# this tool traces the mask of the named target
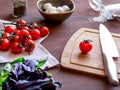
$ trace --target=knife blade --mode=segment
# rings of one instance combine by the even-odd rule
[[[104,61],[105,71],[108,78],[109,83],[113,85],[119,85],[119,81],[117,73],[117,68],[116,64],[113,59],[113,57],[119,57],[119,53],[117,47],[111,34],[107,28],[102,24],[100,24],[99,29],[99,34],[101,46],[103,55],[104,59],[103,57]]]

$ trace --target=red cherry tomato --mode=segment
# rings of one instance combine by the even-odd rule
[[[2,37],[9,38],[10,36],[11,35],[7,32],[4,32]]]
[[[14,30],[15,29],[11,26],[9,25],[5,27],[4,32],[10,33],[11,34]]]
[[[27,40],[28,39],[32,39],[32,35],[31,37],[30,33],[26,39]]]
[[[33,29],[31,30],[30,31],[30,35],[31,35],[33,40],[36,40],[40,38],[40,31],[37,29]]]
[[[37,23],[32,23],[33,28],[34,27],[38,27]]]
[[[91,52],[92,47],[92,43],[91,45],[90,40],[85,40],[81,42],[80,41],[79,47],[82,53],[85,54],[87,54],[90,50]]]
[[[47,35],[48,35],[49,31],[49,29],[45,26],[40,27],[42,28],[38,28],[41,34],[41,37],[43,37]]]
[[[30,28],[26,26],[22,26],[22,29],[25,29],[29,31]]]
[[[16,23],[16,29],[22,29],[22,25],[26,25],[27,24],[25,20],[21,19]]]
[[[19,36],[21,40],[26,40],[29,36],[30,35],[28,31],[29,30],[23,29],[21,30],[20,31]]]
[[[35,46],[35,42],[31,39],[27,39],[25,42],[25,50],[28,52],[32,52],[34,50]]]
[[[18,29],[15,30],[10,34],[15,35],[19,35],[20,31],[21,30],[16,30]]]
[[[25,25],[26,23],[26,21],[22,19],[21,19],[17,22],[20,24]]]
[[[10,45],[10,43],[8,39],[6,38],[1,38],[0,41],[0,50],[3,51],[7,51],[9,49]]]
[[[10,43],[15,42],[20,42],[20,40],[19,36],[20,30],[14,30],[10,35],[9,39]]]
[[[17,35],[15,35],[11,37],[11,42],[19,42],[20,43],[21,42],[19,36]]]
[[[14,42],[12,43],[10,49],[11,47],[11,52],[15,54],[17,54],[21,53],[23,49],[21,44],[17,42]]]

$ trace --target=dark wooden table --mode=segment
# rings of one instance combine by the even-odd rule
[[[24,16],[20,18],[14,19],[16,18],[12,18],[11,14],[12,10],[11,4],[11,0],[0,0],[0,19],[8,20],[13,21],[20,19],[24,19],[28,22],[44,23],[48,27],[50,31],[50,35],[48,37],[42,44],[48,51],[60,61],[61,59],[61,57],[64,47],[69,39],[72,35],[75,32],[79,29],[84,27],[89,28],[98,29],[99,23],[92,23],[88,21],[88,18],[91,17],[98,16],[98,12],[93,11],[90,7],[88,3],[88,0],[73,0],[75,1],[76,9],[70,18],[63,22],[59,24],[52,23],[45,20],[44,19],[39,13],[37,9],[36,4],[37,0],[28,0],[28,7],[27,14]],[[98,77],[84,74],[84,73],[79,72],[75,72],[67,70],[65,70],[60,67],[54,67],[49,70],[49,72],[53,73],[53,76],[56,81],[60,81],[63,85],[62,88],[59,89],[59,88],[56,90],[120,90],[120,86],[115,87],[108,84],[107,79],[105,78]],[[104,24],[109,28],[111,32],[118,33],[120,33],[120,21],[112,20],[114,21],[109,21],[105,23]],[[120,3],[120,0],[102,0],[104,4]]]

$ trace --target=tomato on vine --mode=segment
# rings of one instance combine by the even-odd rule
[[[29,30],[23,29],[21,30],[20,31],[19,36],[21,40],[26,40],[29,36],[30,35],[28,31]]]
[[[26,23],[26,21],[22,19],[21,19],[17,22],[20,24],[25,25]]]
[[[9,40],[6,38],[0,38],[0,49],[1,51],[5,51],[9,50],[10,44]]]
[[[5,38],[3,37],[8,38],[10,37],[10,33],[6,32],[3,32],[1,37]]]
[[[34,27],[38,27],[38,25],[39,24],[35,23],[30,24]]]
[[[32,52],[34,50],[35,46],[35,42],[31,39],[27,39],[25,42],[25,50],[28,52]]]
[[[36,40],[40,38],[40,34],[41,35],[39,30],[35,28],[30,30],[30,35],[31,35],[33,40]]]
[[[10,34],[15,35],[19,35],[20,32],[21,31],[16,29]]]
[[[31,29],[27,26],[22,26],[22,29],[25,29],[29,31]]]
[[[22,29],[22,25],[23,26],[27,24],[25,20],[21,19],[18,21],[17,21],[16,25],[16,29]]]
[[[11,34],[14,30],[15,29],[11,26],[9,25],[5,27],[4,32],[10,33]]]
[[[12,36],[9,38],[11,43],[14,42],[19,42],[20,44],[20,39],[18,35],[13,35],[15,36]]]
[[[11,47],[11,52],[15,54],[17,54],[21,53],[23,49],[21,44],[17,42],[14,42],[12,43],[10,49]]]
[[[41,37],[43,37],[49,34],[49,29],[45,26],[41,26],[43,27],[38,28],[41,34]]]
[[[35,44],[34,40],[36,40],[40,38],[40,37],[44,37],[44,36],[48,35],[49,31],[49,29],[45,26],[40,26],[36,23],[28,23],[24,20],[23,19],[19,20],[17,22],[7,23],[3,23],[4,25],[8,25],[3,27],[5,27],[3,32],[1,33],[0,38],[0,49],[1,51],[5,51],[9,49],[10,48],[12,53],[16,53],[17,54],[22,52],[23,48],[28,52],[32,52],[35,48]],[[13,24],[15,27],[17,28],[13,28]]]

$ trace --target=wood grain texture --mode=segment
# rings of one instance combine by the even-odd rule
[[[61,59],[61,65],[65,68],[66,68],[86,73],[97,75],[104,77],[105,77],[104,68],[103,56],[102,55],[100,43],[99,36],[99,32],[97,30],[86,28],[83,28],[79,29],[79,30],[75,32],[66,45],[63,51],[63,53]],[[80,50],[79,49],[79,43],[85,39],[89,39],[93,41],[92,43],[93,47],[93,49],[87,54],[82,54]],[[119,46],[120,46],[118,42],[119,42],[120,38],[120,35],[115,33],[112,33],[112,34],[118,48]],[[120,58],[116,58],[118,59],[114,61],[116,62],[118,69],[118,74],[120,74]],[[120,52],[120,48],[117,49],[119,49],[119,53]],[[120,80],[120,77],[119,78]]]

